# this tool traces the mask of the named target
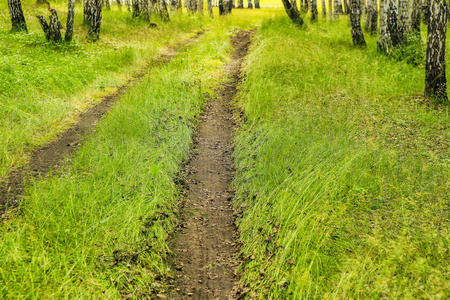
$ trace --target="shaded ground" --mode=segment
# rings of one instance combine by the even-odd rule
[[[4,212],[8,209],[16,207],[23,191],[24,182],[32,176],[44,175],[51,170],[57,170],[64,163],[64,159],[70,157],[74,150],[81,145],[86,134],[93,130],[99,120],[111,109],[114,104],[129,88],[133,86],[147,74],[151,68],[169,62],[178,52],[181,48],[187,47],[194,43],[205,31],[199,31],[193,37],[167,49],[167,50],[153,60],[124,85],[119,88],[116,92],[103,98],[100,102],[79,116],[79,121],[70,128],[59,135],[57,139],[45,146],[36,150],[32,153],[29,165],[11,173],[6,183],[0,186],[0,219],[5,218]]]
[[[231,40],[235,49],[232,55],[232,61],[225,66],[226,75],[230,77],[229,81],[221,87],[218,99],[212,99],[207,102],[199,124],[196,143],[193,157],[186,166],[184,173],[186,184],[186,191],[183,223],[176,234],[172,246],[174,254],[171,261],[175,274],[172,291],[167,299],[233,299],[238,298],[239,294],[237,286],[239,279],[235,272],[240,263],[236,260],[237,248],[237,232],[234,222],[236,217],[230,204],[233,195],[229,188],[232,177],[232,148],[231,139],[234,127],[233,112],[230,106],[230,102],[235,94],[242,62],[242,58],[246,55],[250,43],[251,31],[241,31]]]

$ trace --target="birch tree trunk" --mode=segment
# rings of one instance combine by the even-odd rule
[[[255,7],[256,9],[260,9],[260,0],[254,0]]]
[[[99,39],[100,30],[102,15],[102,1],[100,0],[92,0],[92,6],[90,11],[91,15],[89,16],[89,20],[90,26],[87,34],[87,38],[91,40],[95,41]]]
[[[392,47],[396,47],[401,45],[402,43],[402,37],[399,30],[398,23],[398,10],[396,4],[393,0],[389,0],[390,2],[388,11],[387,22],[387,29],[389,34],[390,40]]]
[[[8,5],[11,19],[12,27],[10,31],[11,33],[16,32],[22,32],[20,31],[28,32],[27,27],[22,8],[21,1],[19,0],[8,0]]]
[[[332,6],[333,0],[328,0],[328,12],[329,20],[332,21],[333,15],[333,11]]]
[[[111,0],[105,0],[105,4],[104,2],[105,5],[107,10],[111,10],[111,6],[109,1]]]
[[[122,4],[121,0],[116,0],[119,12],[120,11],[122,10]]]
[[[368,0],[367,11],[367,21],[366,25],[367,27],[367,31],[369,31],[371,35],[375,35],[377,33],[378,13],[378,8],[377,1],[375,0]]]
[[[387,27],[387,7],[386,0],[380,0],[379,11],[379,34],[377,43],[378,51],[382,52],[389,53],[390,47],[390,38],[389,33]]]
[[[337,17],[342,14],[343,14],[342,0],[334,0],[335,8],[334,6],[335,12],[335,16]]]
[[[300,15],[300,13],[296,5],[293,5],[290,0],[282,0],[285,10],[287,14],[293,23],[298,25],[301,26],[302,26],[304,22]]]
[[[242,0],[238,0],[238,4],[237,8],[244,8],[244,1]]]
[[[132,0],[125,0],[125,4],[127,8],[127,11],[130,12],[131,12],[131,2],[130,1]]]
[[[401,41],[401,45],[405,45],[407,42],[407,33],[410,29],[411,20],[410,17],[408,3],[409,5],[409,0],[399,0],[398,15],[398,22],[399,36]]]
[[[212,3],[212,2],[211,0],[207,0],[208,8],[209,15],[212,19],[213,16]]]
[[[361,17],[360,4],[358,0],[351,0],[350,5],[350,16],[351,30],[353,42],[354,46],[361,47],[365,47],[366,45],[365,39],[361,28],[361,20],[360,22]]]
[[[73,29],[75,10],[75,0],[69,0],[68,3],[68,13],[66,26],[65,39],[66,42],[70,42],[72,40],[73,36]]]
[[[140,14],[140,9],[139,0],[132,0],[132,12],[133,10],[132,17],[134,18],[139,16]]]
[[[326,4],[326,0],[322,0],[322,13],[323,17],[326,17],[327,11]]]
[[[251,9],[253,8],[252,0],[248,0],[248,8]]]
[[[203,15],[204,5],[203,0],[198,0],[197,6],[197,10],[200,15]]]
[[[411,26],[412,30],[414,30],[418,32],[420,32],[421,20],[421,0],[413,0],[413,5],[411,19]]]
[[[317,20],[318,11],[317,6],[317,0],[310,0],[311,16],[311,22],[316,22]]]
[[[448,102],[446,83],[446,72],[445,49],[446,37],[447,21],[446,0],[431,0],[430,7],[430,17],[428,26],[427,41],[426,69],[425,82],[425,95],[434,99],[437,103],[442,104]]]
[[[167,7],[165,0],[158,0],[158,6],[161,19],[166,22],[170,21],[170,19]]]

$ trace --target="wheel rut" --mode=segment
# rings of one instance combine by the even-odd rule
[[[200,119],[192,158],[185,167],[182,175],[186,184],[185,189],[185,201],[183,209],[183,220],[172,241],[171,246],[173,253],[170,262],[174,271],[174,277],[168,299],[235,299],[239,297],[238,285],[239,279],[236,271],[240,263],[236,258],[238,250],[237,239],[238,235],[235,224],[236,215],[232,209],[230,201],[234,195],[229,187],[232,177],[232,145],[231,141],[235,124],[230,103],[235,93],[240,79],[239,75],[243,58],[247,53],[252,31],[240,31],[231,39],[234,49],[231,62],[225,66],[225,72],[229,79],[219,90],[219,97],[206,102],[203,114]]]
[[[83,143],[87,133],[91,132],[102,117],[107,114],[122,95],[139,82],[148,74],[151,69],[158,66],[171,61],[178,53],[183,48],[188,47],[195,43],[204,33],[204,31],[199,31],[194,36],[183,41],[173,46],[168,47],[164,52],[152,60],[114,93],[106,96],[97,104],[80,115],[78,121],[70,128],[59,134],[57,139],[42,147],[37,149],[31,154],[31,158],[29,164],[14,171],[10,174],[5,183],[0,185],[0,220],[8,217],[5,212],[16,207],[23,192],[24,183],[31,178],[44,175],[50,171],[59,169],[64,163],[66,158],[70,157],[75,150]]]

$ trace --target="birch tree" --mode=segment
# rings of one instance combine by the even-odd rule
[[[334,4],[335,16],[337,17],[342,14],[343,14],[342,0],[334,0]]]
[[[428,26],[427,39],[426,71],[425,78],[425,95],[432,98],[439,104],[448,103],[448,100],[446,84],[446,72],[445,49],[446,38],[447,20],[446,0],[431,0],[429,7],[430,7],[430,17]]]
[[[10,13],[11,20],[12,26],[10,32],[28,32],[27,27],[22,8],[21,1],[19,0],[8,0],[8,5]]]
[[[302,26],[304,22],[300,15],[300,13],[295,2],[295,0],[282,0],[283,5],[287,14],[293,23],[298,25],[301,26]]]
[[[421,20],[421,0],[413,0],[413,5],[411,19],[411,29],[416,31],[419,32],[420,32]]]
[[[322,14],[325,18],[326,17],[327,11],[326,4],[326,0],[322,0]]]
[[[316,22],[318,17],[317,0],[310,0],[311,16],[311,22]]]
[[[398,15],[398,24],[399,36],[401,43],[401,45],[405,45],[407,42],[407,34],[410,29],[411,23],[411,16],[409,8],[409,0],[399,0]]]
[[[392,47],[396,47],[401,45],[402,43],[402,38],[398,25],[398,11],[397,6],[394,0],[389,0],[390,2],[387,15],[387,30],[389,34],[390,39],[390,43]]]
[[[350,16],[351,30],[353,42],[354,46],[361,47],[365,47],[366,45],[365,39],[361,28],[361,20],[360,22],[361,17],[360,4],[358,0],[351,0],[350,5]]]
[[[73,28],[75,12],[75,0],[69,0],[68,3],[68,13],[66,26],[65,39],[66,42],[70,42],[72,40],[73,34]]]
[[[89,19],[89,29],[87,35],[88,39],[95,41],[99,39],[102,15],[102,0],[92,0],[91,3],[90,15],[88,19]]]
[[[379,32],[377,44],[378,50],[382,52],[388,53],[390,49],[390,38],[389,33],[387,27],[387,8],[386,0],[380,0],[379,9]]]

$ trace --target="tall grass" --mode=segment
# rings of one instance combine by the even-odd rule
[[[376,52],[376,39],[368,37],[368,50],[352,48],[347,21],[313,24],[300,31],[284,17],[264,22],[255,39],[254,47],[247,60],[245,72],[246,78],[236,103],[244,110],[243,124],[236,138],[235,156],[237,172],[234,184],[236,191],[236,206],[244,211],[239,223],[243,248],[244,267],[242,281],[250,296],[265,299],[313,299],[445,298],[450,296],[449,253],[449,153],[448,110],[429,107],[420,95],[423,91],[424,69],[396,61]]]
[[[198,30],[202,24],[209,23],[209,19],[191,18],[176,14],[168,25],[158,21],[158,29],[148,28],[148,24],[139,19],[132,19],[131,14],[126,11],[103,11],[101,38],[97,43],[92,43],[85,39],[87,28],[82,26],[82,5],[77,5],[76,10],[74,42],[67,44],[54,44],[47,42],[35,16],[40,13],[47,17],[49,13],[44,6],[37,6],[34,1],[27,1],[23,4],[29,34],[9,34],[10,20],[6,2],[0,4],[0,79],[0,154],[0,180],[8,174],[10,170],[26,163],[31,150],[44,144],[75,122],[77,115],[100,100],[103,95],[111,93],[126,82],[132,73],[143,67],[152,58],[162,51],[165,46],[179,43],[186,35]],[[55,3],[50,4],[57,9],[61,21],[65,26],[67,11],[67,3]]]
[[[262,16],[270,12],[255,12],[249,15],[236,13],[234,18],[228,17],[213,20],[207,32],[196,45],[183,51],[169,63],[152,69],[138,85],[130,90],[88,136],[85,143],[72,158],[68,159],[64,168],[47,177],[34,180],[27,185],[18,213],[9,212],[9,220],[0,225],[0,298],[50,298],[85,299],[152,298],[157,293],[164,293],[166,288],[160,279],[171,274],[165,259],[169,251],[166,240],[176,224],[180,199],[174,181],[179,171],[181,162],[188,157],[193,128],[203,105],[205,93],[214,98],[218,85],[223,83],[221,79],[224,62],[228,61],[231,50],[229,38],[236,27],[250,28],[256,25]],[[162,30],[160,34],[168,33]]]

